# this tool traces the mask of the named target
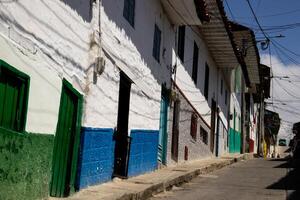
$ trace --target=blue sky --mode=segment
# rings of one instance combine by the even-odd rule
[[[295,61],[300,63],[300,1],[298,0],[249,0],[256,14],[261,25],[265,28],[270,28],[270,26],[278,26],[290,24],[299,23],[294,29],[270,31],[266,31],[269,36],[276,36],[281,34],[285,36],[284,38],[278,38],[272,40],[274,40],[288,49],[293,52],[299,54],[299,56],[296,56],[286,50],[284,50],[289,56],[281,55],[282,60],[287,64],[295,63]],[[258,26],[254,19],[246,0],[224,0],[224,5],[227,11],[227,14],[230,19],[235,21],[254,29],[258,40],[263,38],[263,34],[258,30]],[[277,54],[275,46],[271,45],[272,53],[276,55]],[[227,3],[232,11],[233,17],[228,8]],[[264,53],[268,53],[268,51],[263,51],[259,48],[262,54]],[[294,61],[287,57],[292,57]],[[278,50],[280,54],[280,50],[276,49]]]
[[[286,37],[280,38],[273,38],[273,43],[271,43],[271,57],[268,50],[262,51],[259,45],[258,47],[261,55],[261,63],[271,66],[272,71],[275,76],[289,76],[289,79],[272,78],[271,94],[273,98],[268,99],[267,102],[272,103],[267,106],[267,108],[279,113],[281,120],[282,118],[280,133],[281,137],[292,137],[291,129],[294,122],[300,122],[300,0],[250,0],[250,2],[260,23],[269,37],[277,36],[281,34]],[[258,26],[248,5],[246,0],[224,0],[224,4],[228,18],[253,29],[258,40],[264,39],[264,37]],[[269,30],[272,28],[290,24],[295,24],[292,29],[277,29]],[[271,61],[272,65],[270,63],[270,57]]]

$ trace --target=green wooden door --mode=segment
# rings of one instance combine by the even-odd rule
[[[9,69],[2,63],[0,63],[0,126],[4,128],[16,131],[21,132],[25,129],[25,125],[26,111],[28,91],[28,86],[29,78],[24,76],[24,77],[14,72]]]
[[[51,182],[50,195],[57,197],[65,197],[75,190],[75,181],[77,164],[80,135],[81,110],[82,98],[80,94],[73,89],[71,85],[67,82],[63,80],[63,86],[62,90],[60,108],[56,134],[54,147],[53,158],[52,178]]]

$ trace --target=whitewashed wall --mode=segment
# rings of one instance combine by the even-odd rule
[[[177,66],[176,83],[188,100],[202,117],[208,125],[211,125],[211,109],[210,109],[212,98],[216,101],[220,109],[219,115],[226,129],[228,128],[228,111],[230,107],[230,98],[228,94],[227,106],[225,103],[225,90],[227,90],[230,95],[230,89],[224,78],[224,74],[216,66],[201,34],[196,28],[186,27],[185,48],[183,63],[178,57],[173,64]],[[182,99],[181,109],[182,109],[180,120],[182,121],[179,127],[180,132],[179,135],[179,162],[184,161],[184,148],[186,145],[189,149],[189,160],[211,157],[212,155],[209,148],[210,144],[206,145],[200,140],[194,141],[190,135],[191,107]],[[197,85],[193,82],[192,78],[193,59],[194,41],[196,42],[199,48],[198,72],[197,81]],[[205,70],[205,64],[208,64],[210,71],[208,100],[205,99],[204,94]],[[174,164],[174,162],[171,158],[171,151],[170,153],[172,136],[172,122],[168,122],[170,123],[168,142],[168,164]],[[226,151],[224,145],[227,141],[227,134],[223,133],[219,135],[219,148],[221,155]],[[220,93],[221,78],[223,81],[223,94]],[[197,133],[197,137],[199,137],[200,123],[199,123]],[[208,129],[208,142],[210,142],[210,132]],[[172,117],[172,108],[170,112],[170,117]],[[216,145],[216,136],[215,134],[215,147]],[[202,124],[201,126],[207,127]]]
[[[133,82],[130,99],[129,129],[151,129],[158,130],[159,126],[161,90],[161,84],[166,83],[169,88],[170,84],[170,67],[172,63],[172,52],[175,36],[171,35],[175,33],[164,14],[159,1],[150,1],[144,0],[136,1],[135,18],[135,24],[133,28],[123,16],[124,1],[116,0],[103,0],[102,4],[101,17],[102,43],[106,58],[107,64],[105,68],[104,74],[99,77],[96,85],[91,86],[90,91],[92,95],[87,98],[87,114],[85,122],[85,126],[100,127],[115,127],[117,122],[119,75],[119,69],[123,70]],[[153,58],[152,53],[155,23],[162,30],[161,56],[164,48],[166,49],[163,57],[162,55],[160,64]],[[104,97],[99,98],[101,93],[105,93]]]
[[[250,114],[249,131],[249,138],[253,140],[254,142],[254,153],[258,152],[257,151],[258,139],[257,134],[258,136],[258,127],[259,113],[258,104],[254,103],[253,101],[253,97],[251,94],[250,101]]]
[[[235,75],[236,75],[235,71],[236,69],[241,67],[239,66],[235,68],[235,70],[232,70],[231,75],[231,86],[230,103],[230,115],[231,113],[234,118],[234,109],[236,113],[236,129],[237,131],[241,131],[241,128],[239,124],[240,123],[239,118],[240,116],[241,118],[241,93],[237,93],[235,90],[235,82],[236,78]],[[234,128],[234,121],[233,117],[231,121],[230,119],[230,128]]]
[[[219,114],[220,123],[219,121],[219,134],[215,136],[219,138],[218,143],[218,155],[220,156],[228,152],[228,145],[227,147],[228,140],[228,136],[229,126],[228,128],[229,121],[228,116],[229,118],[230,102],[230,88],[227,83],[225,79],[225,76],[222,70],[219,71],[219,78],[218,85],[219,83],[218,92],[218,100],[217,100],[220,111]],[[221,94],[221,91],[221,81],[223,81],[223,90]],[[227,91],[227,95],[226,97],[226,92],[224,91]],[[227,98],[227,100],[224,99]],[[227,101],[227,103],[224,102]]]
[[[89,61],[90,35],[93,30],[91,26],[91,6],[90,1],[78,1],[76,6],[72,1],[63,2],[58,0],[45,1],[43,0],[24,0],[20,1],[0,1],[0,58],[31,77],[26,131],[37,133],[53,134],[55,133],[58,116],[61,90],[63,77],[70,81],[78,91],[82,92],[85,85],[85,70],[89,65]],[[83,9],[76,9],[79,7]]]
[[[230,112],[234,118],[234,109],[236,113],[236,131],[241,131],[239,123],[239,117],[241,117],[241,106],[236,95],[236,93],[231,93]],[[230,128],[234,128],[234,121],[233,117],[231,121],[230,119]]]
[[[176,83],[181,89],[185,95],[197,110],[203,117],[206,122],[210,125],[211,116],[210,112],[211,100],[212,98],[216,100],[223,97],[218,97],[219,93],[219,89],[218,84],[220,84],[221,77],[224,80],[222,72],[220,73],[209,52],[204,39],[201,34],[197,29],[192,30],[190,27],[186,27],[185,50],[185,54],[184,64],[177,58],[177,66],[178,66],[176,78]],[[199,48],[198,72],[198,76],[197,85],[195,85],[191,77],[192,77],[193,53],[194,41],[196,42]],[[209,86],[208,100],[205,99],[204,94],[205,68],[205,63],[207,63],[210,69]],[[227,107],[223,105],[222,100],[220,106],[222,112],[226,113]],[[224,90],[225,92],[225,87],[229,87],[224,83]]]
[[[29,75],[31,79],[27,125],[26,130],[30,132],[47,133],[55,133],[58,116],[62,77],[68,79],[77,90],[85,95],[83,125],[93,127],[115,127],[117,120],[119,80],[119,73],[120,67],[133,81],[130,108],[129,128],[159,129],[159,121],[161,89],[161,84],[165,83],[170,87],[170,67],[175,64],[175,28],[169,22],[162,8],[159,0],[152,1],[144,0],[136,1],[135,25],[133,29],[123,16],[124,0],[102,0],[101,19],[102,42],[106,60],[105,70],[97,79],[97,84],[93,84],[86,74],[95,60],[95,56],[91,46],[91,42],[97,33],[98,13],[90,1],[79,0],[75,1],[67,0],[62,1],[58,0],[47,1],[41,0],[23,0],[19,1],[0,2],[0,22],[1,48],[6,50],[0,52],[0,58]],[[206,121],[210,125],[210,108],[211,98],[217,98],[218,86],[218,71],[208,51],[203,38],[193,32],[190,27],[186,29],[185,61],[184,65],[178,65],[176,82],[193,105]],[[161,62],[157,62],[152,56],[154,29],[156,23],[162,31]],[[196,88],[191,78],[194,40],[199,45],[199,59],[198,82]],[[209,98],[208,103],[202,94],[204,90],[205,62],[210,66]],[[226,117],[226,109],[221,105],[221,110]]]
[[[55,133],[58,116],[61,87],[61,81],[63,77],[70,81],[77,90],[85,95],[85,101],[83,121],[83,126],[96,127],[115,127],[117,122],[119,79],[120,67],[133,81],[130,108],[129,128],[158,129],[160,108],[161,84],[165,83],[170,87],[170,68],[172,64],[173,47],[175,38],[173,27],[169,23],[161,8],[160,1],[149,1],[145,0],[136,2],[135,28],[132,28],[123,16],[123,1],[115,0],[103,0],[103,5],[101,9],[101,18],[102,42],[106,59],[105,71],[97,79],[97,84],[93,84],[93,80],[87,75],[97,55],[92,48],[92,41],[97,40],[98,12],[90,1],[79,0],[75,1],[66,0],[62,1],[56,0],[49,1],[31,0],[23,0],[14,2],[0,2],[0,30],[3,49],[7,49],[5,52],[1,51],[0,58],[24,72],[31,77],[28,117],[26,130],[32,132]],[[159,64],[152,56],[154,29],[156,23],[163,32],[162,38],[161,53],[166,49]]]

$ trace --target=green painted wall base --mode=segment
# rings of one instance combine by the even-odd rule
[[[0,128],[0,200],[22,200],[26,199],[30,200],[45,199],[49,197],[49,184],[51,176],[51,164],[54,139],[54,135],[31,134],[27,133],[21,134]]]
[[[241,133],[237,131],[233,130],[235,129],[230,128],[229,137],[229,152],[232,153],[240,153],[241,151]]]

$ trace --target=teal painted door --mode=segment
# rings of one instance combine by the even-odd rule
[[[161,102],[160,115],[160,124],[159,135],[158,154],[158,161],[163,164],[166,164],[167,143],[167,130],[168,112],[168,105],[169,107],[168,95],[165,89],[163,87],[162,92]]]
[[[75,190],[75,182],[77,163],[80,134],[81,108],[81,95],[74,90],[70,84],[64,81],[62,90],[58,123],[57,128],[54,147],[53,158],[52,179],[50,189],[50,195],[57,197],[65,197]]]
[[[236,152],[236,112],[234,109],[234,121],[233,136],[233,152]]]

